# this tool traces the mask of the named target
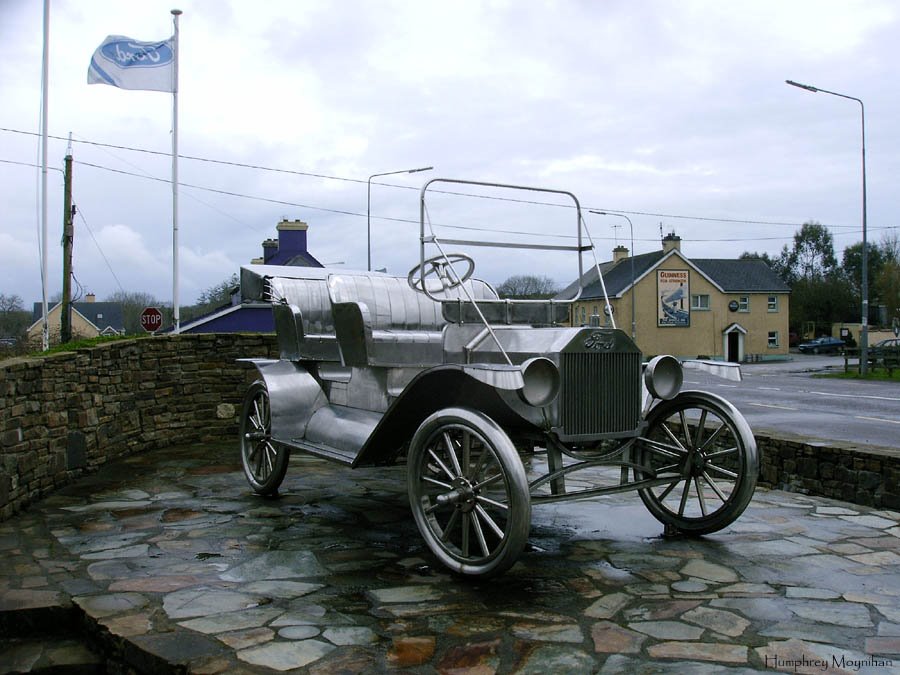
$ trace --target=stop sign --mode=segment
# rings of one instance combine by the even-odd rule
[[[146,332],[154,332],[162,327],[162,312],[157,307],[147,307],[142,312],[140,316],[140,323]]]

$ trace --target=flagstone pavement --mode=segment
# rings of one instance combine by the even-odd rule
[[[900,673],[900,514],[775,490],[759,489],[745,514],[726,530],[701,539],[663,538],[661,528],[633,493],[534,508],[529,547],[512,569],[497,579],[475,582],[452,577],[434,562],[416,530],[407,504],[404,467],[351,470],[308,457],[294,456],[279,498],[254,497],[244,481],[236,448],[225,444],[177,447],[140,454],[108,465],[0,524],[0,672],[38,672],[349,673],[399,671],[414,673],[576,673],[727,672]]]

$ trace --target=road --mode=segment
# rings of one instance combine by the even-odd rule
[[[731,382],[694,370],[685,371],[685,388],[706,390],[724,397],[738,407],[755,431],[786,432],[816,440],[835,440],[900,449],[900,387],[897,383],[823,378],[814,375],[843,370],[843,358],[838,356],[810,356],[795,354],[790,362],[749,364],[742,365],[743,382]]]

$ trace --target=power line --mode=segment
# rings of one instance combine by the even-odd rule
[[[364,213],[324,207],[248,194],[206,186],[180,182],[179,186],[240,198],[287,206],[356,217],[366,217]],[[535,236],[568,239],[577,239],[575,235],[554,234],[497,228],[453,225],[436,223],[435,227],[467,231],[490,232],[528,236]],[[750,221],[731,219],[719,219],[647,212],[635,212],[618,210],[608,213],[626,213],[658,217],[689,219],[708,221],[778,225],[796,225],[796,223],[781,223],[770,221]],[[794,235],[779,235],[781,236],[742,238],[688,238],[683,241],[699,243],[734,243],[790,240]],[[171,184],[171,180],[150,175],[145,172],[138,173],[77,160],[76,163],[88,167],[152,181]],[[474,195],[466,193],[443,192],[459,196],[474,197],[549,206],[574,207],[536,201],[501,198],[484,195]],[[419,224],[417,220],[385,216],[371,216],[379,220],[408,224]],[[241,221],[204,201],[192,196],[198,202],[256,231],[260,230]],[[1,162],[32,167],[39,166],[34,164],[0,159]],[[869,228],[874,231],[897,229],[895,226]],[[635,241],[645,242],[656,242],[656,238],[636,238]],[[825,225],[832,228],[855,228],[855,226],[845,226]],[[613,237],[594,237],[603,241],[613,241]],[[394,186],[406,188],[409,186]]]
[[[315,206],[307,204],[241,193],[233,191],[187,183],[179,182],[179,186],[235,197],[324,212],[357,217],[366,217],[365,213]],[[576,235],[552,234],[544,232],[533,232],[500,228],[492,228],[434,223],[436,227],[459,230],[510,234],[568,239],[577,239]],[[780,236],[744,238],[688,238],[683,241],[706,243],[710,242],[733,243],[760,241],[785,241],[794,235],[782,235]],[[82,161],[75,161],[80,165],[124,175],[167,184],[171,183],[170,179],[155,177]],[[418,220],[384,216],[372,216],[380,220],[419,225]],[[635,241],[646,242],[656,242],[656,238],[636,238]],[[593,237],[598,240],[613,241],[612,237]],[[874,230],[887,228],[869,228]]]
[[[585,209],[632,215],[736,224],[763,225],[797,227],[801,225],[795,222],[710,217],[617,209],[605,207],[586,207]],[[234,167],[330,180],[363,184],[366,180],[308,172],[188,155],[179,154],[179,158],[188,160]],[[568,204],[557,204],[533,200],[529,200],[442,190],[434,190],[435,193],[508,202],[570,209],[575,207]],[[73,142],[105,148],[117,149],[171,158],[171,153],[167,152],[81,139],[73,139]],[[0,131],[24,135],[36,136],[36,132],[0,127]],[[378,183],[384,186],[410,190],[420,189],[413,186],[385,183]],[[855,225],[826,225],[829,228],[855,228]],[[69,140],[58,136],[49,137],[58,140]],[[353,212],[346,215],[360,215]],[[313,209],[318,207],[304,206]]]
[[[119,279],[115,273],[101,246],[95,237],[83,214],[83,210],[79,207],[76,212],[87,229],[89,234],[106,265],[116,282],[116,283],[121,291],[124,295],[125,291]]]

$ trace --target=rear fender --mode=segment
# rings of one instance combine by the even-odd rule
[[[329,403],[320,385],[301,363],[283,360],[252,360],[253,365],[257,368],[266,385],[269,395],[272,430],[272,435],[275,440],[287,441],[304,437],[307,425],[315,411]]]

